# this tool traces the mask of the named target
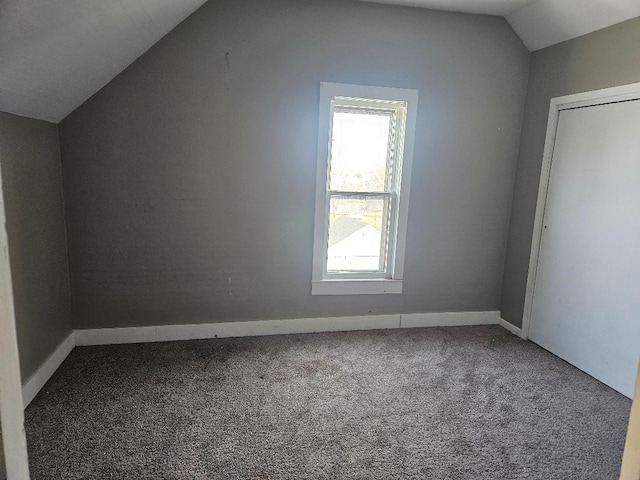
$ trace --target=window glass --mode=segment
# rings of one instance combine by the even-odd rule
[[[347,109],[341,108],[334,111],[332,122],[329,176],[329,189],[333,191],[386,191],[388,163],[391,151],[390,144],[392,140],[391,129],[393,112],[385,111],[364,111],[360,109]]]
[[[341,197],[332,197],[330,201],[330,212],[327,257],[327,271],[331,272],[350,271],[384,271],[386,262],[386,252],[388,216],[389,212],[387,197],[367,197],[363,198]]]

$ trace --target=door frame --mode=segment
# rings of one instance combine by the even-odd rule
[[[2,187],[2,175],[0,166],[0,413],[5,467],[8,480],[30,480],[27,447],[24,424],[24,408],[19,361],[12,283],[6,227],[6,220]]]
[[[557,130],[560,112],[564,110],[632,100],[640,100],[640,82],[558,97],[551,98],[539,185],[528,272],[522,323],[522,338],[529,339],[533,303],[543,228],[543,224],[545,211]]]

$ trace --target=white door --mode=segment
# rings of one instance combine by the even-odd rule
[[[15,321],[14,304],[7,237],[5,227],[5,218],[4,197],[2,191],[2,176],[0,171],[0,435],[3,447],[5,462],[6,475],[9,480],[29,480],[29,474],[28,455],[24,428],[23,403]],[[0,476],[3,476],[3,468],[0,466]]]
[[[532,306],[529,339],[631,398],[640,351],[640,100],[635,100],[560,111],[556,133]]]

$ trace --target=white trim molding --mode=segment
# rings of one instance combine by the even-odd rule
[[[520,337],[523,338],[523,333],[521,328],[516,326],[501,318],[499,318],[498,323],[499,325],[509,331],[515,335]]]
[[[458,312],[380,315],[270,320],[180,325],[75,330],[76,346],[155,342],[217,338],[305,333],[336,332],[345,331],[426,327],[498,324],[499,312]]]
[[[61,343],[56,349],[43,363],[36,371],[22,386],[22,393],[24,408],[26,409],[27,407],[46,383],[56,371],[71,352],[76,344],[73,330]]]
[[[319,93],[319,111],[313,253],[311,294],[318,295],[393,294],[402,293],[412,163],[419,94],[418,90],[386,87],[321,82]],[[394,112],[396,135],[388,132],[391,142],[388,146],[385,184],[381,191],[331,191],[329,175],[332,151],[330,146],[333,134],[334,108],[357,110],[362,109]],[[380,256],[386,260],[377,271],[328,271],[330,205],[333,198],[363,198],[385,199],[382,238],[388,239],[381,247]]]
[[[564,110],[640,99],[640,83],[625,85],[558,97],[551,99],[538,193],[529,264],[521,333],[522,338],[527,339],[529,335],[538,262],[539,258],[545,209],[551,170],[552,161],[560,112]]]
[[[484,312],[454,312],[432,313],[404,314],[401,317],[401,328],[416,328],[446,326],[458,326],[487,325],[498,324],[499,316],[499,312],[495,311],[488,311]]]
[[[157,342],[249,336],[257,336],[300,333],[310,333],[357,330],[398,328],[400,315],[376,315],[372,316],[318,318],[293,319],[289,320],[270,320],[176,325],[76,330],[76,342],[78,346],[113,344]]]
[[[21,388],[21,377],[16,328],[12,279],[10,264],[9,249],[5,224],[6,220],[2,184],[2,174],[0,165],[0,425],[0,435],[3,447],[4,465],[4,472],[10,480],[29,480],[30,476],[26,438],[24,424],[24,412]]]

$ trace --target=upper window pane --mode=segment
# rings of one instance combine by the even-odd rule
[[[376,192],[381,192],[386,190],[389,163],[392,150],[393,136],[392,138],[395,111],[336,107],[333,113],[331,135],[329,175],[329,189],[333,191]]]

